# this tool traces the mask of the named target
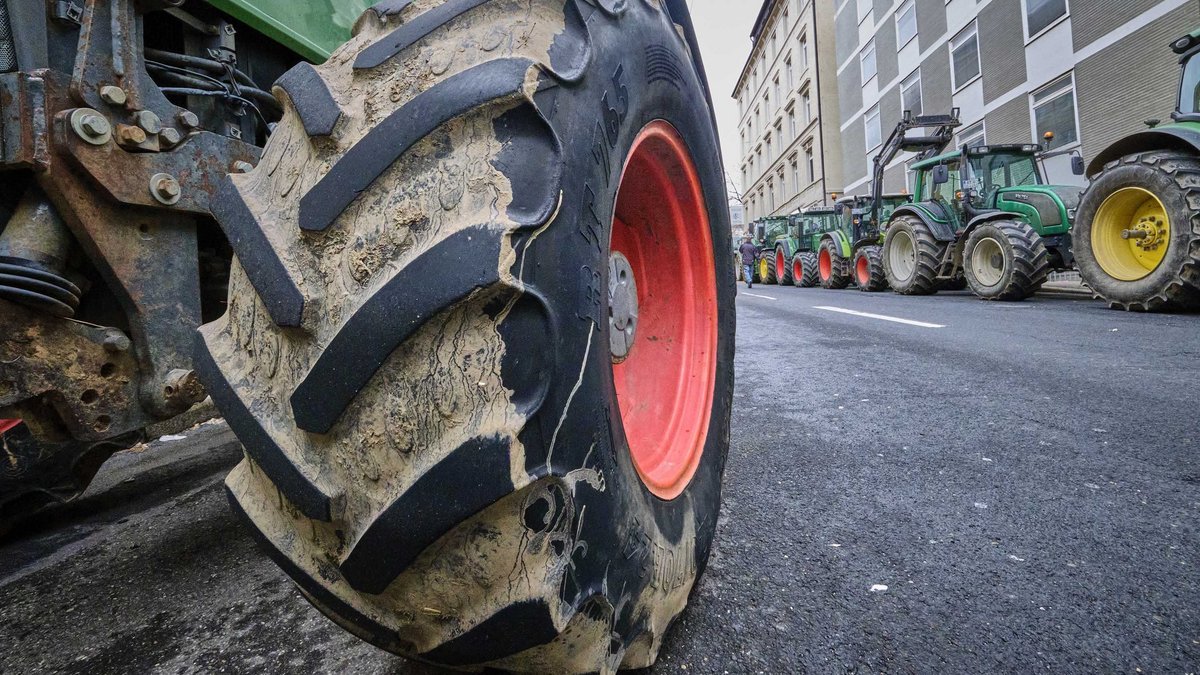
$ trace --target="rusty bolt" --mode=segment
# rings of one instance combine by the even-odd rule
[[[114,329],[110,329],[106,334],[103,340],[102,345],[105,350],[111,353],[115,353],[127,351],[131,346],[131,341],[125,334],[118,330]]]
[[[199,127],[200,123],[198,116],[194,112],[187,110],[182,110],[177,115],[179,122],[185,127],[191,129]]]
[[[164,128],[160,135],[160,139],[168,146],[175,146],[182,140],[182,136],[179,131],[173,128]]]
[[[70,117],[70,123],[72,128],[79,137],[88,143],[95,145],[105,145],[111,138],[111,126],[108,120],[97,111],[87,108],[81,108],[73,111]]]
[[[126,93],[121,87],[110,85],[100,88],[100,96],[105,102],[111,105],[124,105],[128,99]]]
[[[188,407],[203,400],[207,395],[195,372],[191,370],[176,369],[169,372],[164,382],[163,389],[163,396],[167,402]]]
[[[92,138],[98,138],[110,133],[111,129],[109,124],[105,118],[97,115],[86,115],[81,122],[81,127],[88,136]]]
[[[148,134],[152,135],[157,134],[161,131],[161,120],[153,111],[143,110],[135,113],[135,120],[140,127]]]
[[[250,162],[238,160],[233,163],[232,170],[235,173],[247,173],[253,170],[254,166]]]
[[[167,205],[172,205],[177,203],[181,197],[182,189],[179,183],[173,176],[163,173],[153,175],[150,182],[150,188],[152,196],[161,203]]]
[[[146,133],[140,128],[135,126],[120,124],[117,130],[118,139],[121,143],[137,145],[144,143],[147,139]]]

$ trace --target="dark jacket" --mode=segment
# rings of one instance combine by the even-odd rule
[[[758,248],[753,244],[748,242],[743,242],[739,248],[739,253],[740,253],[743,265],[752,265],[756,260],[758,258],[759,252]]]

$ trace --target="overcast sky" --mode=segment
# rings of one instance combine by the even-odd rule
[[[736,102],[731,96],[750,49],[750,33],[761,4],[759,0],[691,0],[689,4],[713,96],[726,169],[729,175],[739,182],[740,149],[738,145],[738,114]]]

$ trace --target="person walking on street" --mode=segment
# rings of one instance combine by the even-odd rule
[[[753,244],[750,236],[746,236],[739,248],[739,252],[743,268],[743,274],[748,288],[753,288],[753,268],[755,263],[760,257],[759,249]]]

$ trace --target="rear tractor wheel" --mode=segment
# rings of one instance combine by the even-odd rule
[[[729,223],[716,137],[700,77],[677,26],[660,3],[463,2],[457,15],[437,3],[396,3],[398,16],[369,9],[355,38],[321,66],[303,65],[285,77],[286,111],[255,171],[231,176],[219,189],[217,218],[236,248],[227,315],[201,328],[196,360],[208,390],[245,446],[246,458],[226,479],[231,503],[268,551],[319,609],[358,636],[395,653],[446,667],[545,673],[609,672],[650,666],[706,564],[717,520],[731,409],[735,284],[726,272]]]
[[[807,251],[797,253],[793,258],[792,265],[794,285],[804,288],[811,288],[819,285],[819,274],[817,256],[814,252]]]
[[[1168,311],[1200,308],[1200,213],[1194,207],[1200,203],[1200,158],[1177,153],[1153,152],[1133,156],[1111,163],[1094,179],[1081,201],[1073,234],[1075,259],[1084,282],[1112,308],[1130,311]]]
[[[1042,286],[1049,274],[1049,255],[1038,233],[1026,222],[1001,220],[984,223],[972,231],[966,242],[963,253],[964,273],[969,286],[976,295],[984,300],[1017,301],[1033,296]]]
[[[822,288],[833,290],[845,289],[851,282],[851,278],[848,261],[843,257],[841,249],[837,242],[831,239],[826,239],[821,243],[817,256],[817,262],[819,281]]]
[[[882,260],[882,250],[880,246],[863,246],[856,252],[854,260],[855,282],[859,290],[865,292],[879,292],[887,289],[887,281]]]

